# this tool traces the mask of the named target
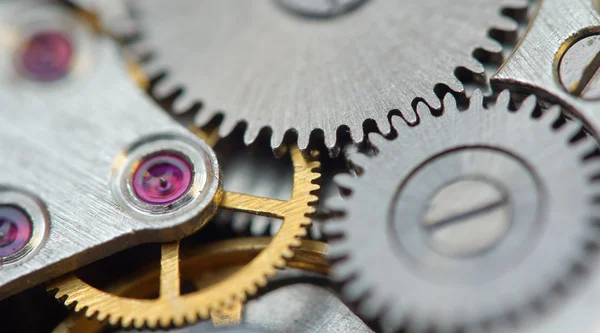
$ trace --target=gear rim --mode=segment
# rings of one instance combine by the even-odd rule
[[[597,146],[590,138],[569,142],[582,129],[579,124],[568,122],[558,129],[551,129],[560,114],[559,108],[552,108],[537,119],[531,119],[537,103],[534,98],[527,98],[516,112],[509,112],[510,97],[508,92],[501,93],[495,106],[487,110],[482,107],[483,97],[477,90],[472,97],[467,111],[459,111],[453,97],[448,94],[444,100],[443,115],[435,118],[424,104],[419,105],[420,124],[412,128],[397,116],[392,121],[399,137],[390,142],[375,134],[368,137],[381,154],[372,160],[360,154],[350,155],[350,160],[363,170],[359,178],[344,176],[335,179],[340,186],[352,192],[346,201],[331,202],[329,206],[344,214],[341,218],[326,225],[325,234],[336,239],[330,243],[334,279],[344,284],[343,291],[347,301],[358,302],[358,311],[366,318],[379,318],[382,324],[397,329],[403,327],[412,332],[432,330],[436,332],[452,332],[457,329],[470,330],[510,325],[510,315],[520,317],[523,310],[528,314],[539,312],[539,307],[553,302],[553,294],[578,276],[592,253],[588,247],[599,242],[593,222],[595,206],[589,200],[593,198],[595,190],[588,177],[599,171],[598,165],[582,158]],[[576,230],[567,230],[554,245],[561,252],[555,260],[532,260],[540,257],[542,252],[539,248],[548,248],[551,237],[561,225],[554,220],[546,223],[543,234],[533,250],[509,274],[510,278],[500,278],[490,283],[463,293],[449,291],[430,283],[416,282],[396,272],[405,268],[400,265],[390,265],[398,268],[387,270],[383,267],[375,267],[364,259],[377,257],[379,261],[395,263],[391,256],[355,246],[361,242],[358,230],[368,233],[371,239],[377,239],[378,234],[365,231],[364,217],[359,212],[360,203],[373,204],[385,201],[368,211],[384,211],[395,185],[387,185],[377,180],[373,173],[385,173],[388,179],[403,179],[404,171],[397,171],[395,177],[391,167],[378,165],[374,160],[389,158],[402,149],[409,156],[419,148],[412,149],[401,141],[416,137],[429,138],[421,146],[427,153],[418,154],[410,161],[420,161],[438,151],[430,148],[449,140],[448,146],[490,138],[493,134],[479,130],[475,139],[460,137],[459,132],[467,130],[474,125],[498,129],[513,124],[522,132],[531,126],[546,131],[546,136],[535,140],[521,142],[521,146],[531,146],[533,141],[551,139],[565,144],[562,150],[568,168],[575,166],[576,176],[571,176],[577,189],[567,193],[568,197],[562,205],[575,204],[567,212],[576,212],[577,216],[569,216],[568,220],[578,221]],[[551,178],[548,186],[548,170],[535,169],[543,181],[546,192],[551,194],[543,218],[548,221],[556,210],[556,193],[563,193]],[[365,186],[377,188],[382,197],[368,201]],[[398,288],[381,276],[393,276],[395,285],[403,284],[412,288]],[[531,261],[541,267],[537,273],[522,275],[531,270]],[[400,162],[394,169],[413,168],[410,162]],[[384,219],[387,212],[369,218],[376,221]],[[476,296],[484,290],[489,297],[483,301]],[[526,156],[529,161],[541,158]],[[384,271],[378,275],[374,270]],[[526,279],[519,283],[518,278]]]
[[[297,147],[291,147],[290,152],[294,168],[294,189],[290,201],[267,199],[255,201],[247,200],[255,197],[226,191],[220,206],[222,208],[269,215],[283,219],[282,227],[267,248],[242,269],[227,279],[200,291],[179,296],[179,285],[171,283],[164,284],[161,275],[161,297],[151,300],[123,298],[97,289],[72,274],[53,281],[46,288],[55,293],[55,297],[69,306],[74,306],[75,312],[84,312],[87,317],[108,320],[109,324],[140,328],[146,326],[151,328],[177,326],[195,322],[199,319],[207,319],[212,311],[218,311],[234,303],[243,301],[267,283],[267,278],[275,275],[276,269],[285,267],[286,263],[294,254],[294,248],[300,245],[300,237],[306,236],[306,227],[311,224],[308,216],[314,212],[313,204],[318,200],[314,194],[320,187],[313,182],[321,176],[316,170],[319,166],[319,162],[307,161]],[[162,249],[161,270],[178,272],[179,243],[166,243]],[[169,295],[162,297],[163,286]],[[174,302],[179,302],[179,306],[172,306]]]

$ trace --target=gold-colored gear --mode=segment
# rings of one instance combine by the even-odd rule
[[[227,240],[187,249],[181,253],[181,271],[186,280],[191,280],[199,289],[211,284],[218,278],[244,266],[270,244],[272,238],[266,237],[250,237]],[[295,251],[295,255],[287,263],[288,267],[293,267],[321,274],[327,274],[329,269],[327,258],[328,247],[326,243],[315,241],[303,240],[300,246]],[[134,278],[118,281],[111,288],[111,293],[121,296],[128,295],[144,296],[152,294],[155,290],[155,285],[151,282],[157,279],[159,272],[154,269],[140,274],[136,274]],[[107,323],[94,320],[90,321],[80,313],[73,313],[54,329],[52,333],[98,333],[105,332],[107,328]],[[242,306],[240,302],[225,311],[234,322],[224,322],[228,324],[239,324],[241,320],[241,314]],[[217,326],[222,325],[227,317],[220,316],[217,323],[213,315],[213,324]]]
[[[244,302],[248,295],[256,294],[258,288],[266,285],[268,277],[274,276],[277,268],[284,268],[287,260],[293,257],[295,248],[301,245],[300,237],[304,237],[311,222],[308,216],[314,213],[313,206],[319,199],[313,194],[319,190],[319,185],[312,183],[321,176],[316,170],[319,166],[318,162],[307,160],[296,146],[289,148],[294,170],[292,198],[287,201],[225,191],[220,207],[224,209],[281,219],[283,220],[280,230],[266,247],[249,263],[226,279],[199,291],[181,295],[180,290],[179,242],[163,244],[161,250],[160,287],[159,297],[155,299],[137,299],[118,296],[93,287],[79,278],[74,273],[51,282],[47,289],[56,292],[56,298],[64,301],[67,306],[73,306],[76,312],[85,311],[86,317],[96,317],[101,321],[107,320],[110,324],[140,328],[146,326],[151,328],[177,326],[195,322],[199,319],[208,319],[212,313],[220,313],[238,303]]]

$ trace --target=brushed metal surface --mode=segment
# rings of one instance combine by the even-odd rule
[[[382,132],[389,132],[388,113],[421,98],[436,108],[441,104],[433,89],[437,84],[445,85],[456,91],[463,91],[463,85],[454,74],[458,67],[481,75],[484,71],[482,64],[473,57],[473,52],[480,49],[501,58],[502,46],[489,36],[490,29],[512,32],[517,31],[517,23],[502,14],[502,8],[526,8],[528,0],[482,0],[440,1],[436,0],[368,1],[351,11],[329,19],[309,19],[284,11],[276,1],[156,0],[141,0],[134,4],[139,16],[140,44],[131,47],[136,54],[151,51],[154,55],[145,68],[150,76],[166,72],[153,91],[156,97],[165,97],[180,87],[184,90],[176,99],[173,107],[179,112],[185,111],[197,101],[203,102],[196,121],[203,125],[219,112],[226,116],[220,130],[222,135],[229,133],[240,120],[248,123],[245,135],[246,144],[254,141],[262,128],[272,128],[272,147],[279,147],[287,130],[294,129],[298,134],[298,145],[305,150],[312,132],[322,132],[326,146],[333,148],[336,144],[336,133],[340,127],[345,128],[356,142],[363,139],[363,121],[373,118]]]
[[[198,227],[188,218],[199,214],[205,207],[196,207],[185,216],[148,220],[135,218],[115,202],[109,187],[111,168],[116,159],[128,146],[142,138],[161,133],[184,137],[201,145],[205,145],[159,109],[128,77],[128,69],[116,43],[89,30],[88,26],[61,7],[45,1],[2,2],[0,13],[0,157],[0,185],[19,188],[33,193],[46,203],[50,216],[50,232],[46,242],[35,255],[19,264],[0,268],[0,299],[140,242],[174,240],[192,232]],[[18,74],[13,67],[14,53],[22,38],[34,29],[61,29],[70,33],[78,53],[72,74],[52,86],[29,81]]]
[[[586,100],[574,96],[565,90],[559,80],[557,68],[560,57],[569,46],[586,35],[599,33],[600,15],[595,8],[592,0],[543,0],[529,27],[525,35],[509,58],[490,80],[493,85],[499,88],[506,88],[526,94],[535,93],[553,103],[560,104],[583,119],[595,134],[600,134],[600,101]]]

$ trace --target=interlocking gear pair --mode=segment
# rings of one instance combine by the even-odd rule
[[[492,27],[509,34],[517,27],[501,15],[501,8],[525,8],[525,1],[490,1],[453,3],[442,11],[434,1],[404,2],[396,8],[391,2],[364,2],[363,7],[327,21],[310,21],[282,16],[266,1],[254,6],[232,2],[206,3],[142,1],[138,5],[143,46],[136,49],[157,51],[145,69],[151,74],[165,74],[152,93],[159,98],[177,93],[179,81],[184,91],[176,99],[174,109],[182,113],[198,100],[204,103],[196,124],[208,123],[218,109],[226,115],[220,132],[227,135],[240,120],[247,121],[246,142],[251,143],[265,126],[271,127],[273,148],[279,147],[287,129],[296,129],[301,150],[307,148],[311,133],[321,130],[327,147],[333,148],[339,128],[347,127],[353,140],[360,141],[364,119],[373,119],[384,134],[397,133],[398,139],[388,142],[375,136],[369,137],[380,154],[372,161],[355,154],[349,157],[363,175],[358,179],[339,178],[340,186],[353,190],[349,200],[333,205],[345,214],[342,221],[329,224],[328,233],[339,238],[333,243],[334,279],[347,283],[343,290],[348,301],[360,301],[359,312],[368,318],[381,317],[383,325],[415,332],[464,330],[508,327],[515,318],[553,306],[553,293],[575,285],[582,269],[593,270],[592,251],[599,243],[594,225],[596,207],[592,199],[596,193],[590,178],[598,169],[592,155],[596,145],[577,124],[560,117],[557,108],[540,113],[533,99],[527,99],[517,111],[510,110],[508,93],[501,94],[494,107],[485,108],[481,93],[475,92],[467,111],[459,111],[454,98],[447,94],[442,107],[433,89],[463,91],[463,85],[456,77],[458,67],[476,74],[484,71],[472,54],[479,49],[498,56],[502,48],[487,35]],[[493,222],[493,231],[486,230],[483,244],[463,244],[469,237],[464,228],[452,226],[461,219],[470,227],[481,228],[477,214]],[[448,199],[457,188],[474,194],[473,202],[461,203],[461,207],[448,207]],[[354,26],[352,20],[362,15],[369,24]],[[385,127],[391,111],[404,117],[392,116],[393,129]],[[431,108],[443,110],[440,118],[433,117]],[[200,316],[207,317],[210,308],[201,307]],[[80,288],[73,288],[68,294],[78,295]],[[418,113],[411,118],[414,103]],[[163,325],[158,318],[148,322]],[[226,19],[217,13],[231,13]],[[133,317],[122,323],[136,322]]]

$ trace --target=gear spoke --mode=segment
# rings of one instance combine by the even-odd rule
[[[179,255],[179,249],[180,241],[169,243],[161,245],[161,260],[160,283],[160,298],[171,299],[180,296],[180,278]]]
[[[283,218],[288,205],[287,201],[269,198],[260,197],[246,194],[230,192],[225,192],[220,206],[225,209],[232,210],[239,212],[242,212],[274,218]]]

